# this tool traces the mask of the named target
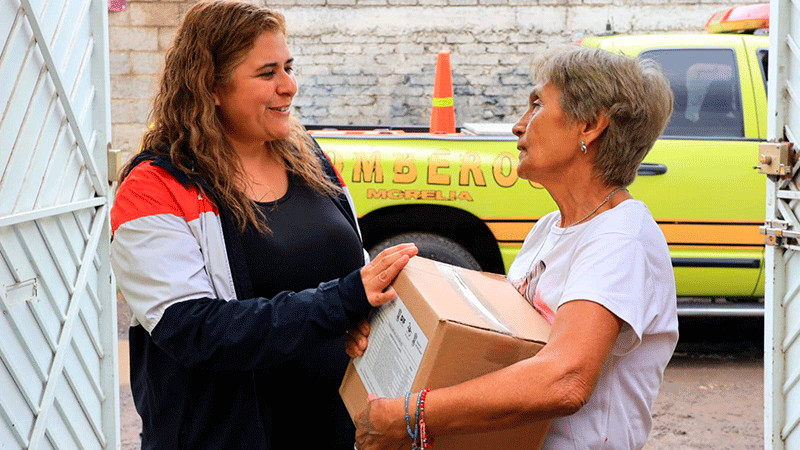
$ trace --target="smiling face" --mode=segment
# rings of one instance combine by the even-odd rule
[[[517,173],[522,178],[538,182],[543,182],[560,177],[566,167],[576,161],[580,153],[580,141],[582,124],[576,121],[569,121],[561,106],[559,91],[549,83],[535,85],[530,95],[529,108],[514,126],[513,131],[518,138],[519,162]]]
[[[244,59],[234,70],[230,81],[226,84],[215,88],[214,93],[215,104],[226,136],[235,146],[250,146],[287,137],[290,131],[289,110],[293,97],[297,91],[297,84],[292,69],[293,59],[286,43],[284,35],[278,32],[265,32],[256,39],[253,46]]]

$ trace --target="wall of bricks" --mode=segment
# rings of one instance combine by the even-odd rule
[[[393,125],[428,125],[437,52],[444,49],[451,51],[456,122],[512,122],[523,112],[531,83],[528,74],[532,55],[548,46],[573,42],[580,36],[603,33],[609,23],[616,32],[644,32],[700,30],[711,14],[737,3],[745,4],[753,1],[665,0],[266,0],[268,4],[285,14],[289,29],[288,43],[296,60],[295,67],[300,87],[294,102],[294,113],[306,124]],[[126,11],[109,13],[113,146],[129,153],[138,147],[158,81],[164,54],[174,35],[176,25],[193,0],[129,0]]]

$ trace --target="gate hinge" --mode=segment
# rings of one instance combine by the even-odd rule
[[[109,184],[113,184],[117,179],[119,170],[121,169],[124,163],[122,159],[122,154],[120,149],[108,149],[108,180]]]
[[[797,160],[797,152],[793,147],[791,142],[764,142],[759,145],[758,156],[758,166],[753,166],[762,174],[771,175],[788,178],[792,176],[792,172],[793,166]]]
[[[780,246],[784,247],[788,245],[787,239],[800,239],[800,232],[789,229],[789,223],[781,220],[767,220],[764,225],[759,227],[760,233],[765,235],[765,245]]]

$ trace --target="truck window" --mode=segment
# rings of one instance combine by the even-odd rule
[[[661,67],[668,79],[674,94],[674,112],[663,134],[666,137],[710,137],[733,138],[744,137],[744,130],[738,69],[733,49],[682,49],[655,49],[642,52],[639,58],[655,60]]]
[[[765,90],[768,90],[767,86],[768,78],[768,49],[760,49],[757,53],[760,64],[761,72],[765,87]]]

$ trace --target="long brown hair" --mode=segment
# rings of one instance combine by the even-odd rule
[[[259,36],[265,32],[286,34],[285,19],[279,12],[243,1],[211,0],[198,2],[188,10],[166,55],[165,67],[151,115],[151,126],[143,137],[142,148],[167,157],[176,168],[205,182],[230,211],[241,232],[250,224],[263,231],[268,230],[256,205],[236,184],[242,175],[242,170],[237,156],[223,132],[212,94],[215,88],[230,82],[235,69],[245,58]],[[320,193],[333,196],[341,190],[327,178],[315,153],[313,142],[297,119],[292,116],[290,134],[286,138],[266,143],[265,151],[271,151],[280,156],[287,170],[297,175],[307,184]],[[131,167],[125,167],[121,173],[120,183]]]

